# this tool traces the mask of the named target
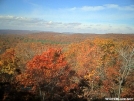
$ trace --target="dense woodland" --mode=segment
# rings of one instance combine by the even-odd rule
[[[134,34],[78,34],[69,34],[49,32],[40,32],[25,34],[9,34],[5,34],[1,32],[0,37],[0,101],[105,101],[105,98],[134,98]]]

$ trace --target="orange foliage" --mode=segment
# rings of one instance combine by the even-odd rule
[[[53,87],[59,86],[63,87],[63,86],[67,85],[67,80],[69,80],[69,78],[67,78],[67,75],[69,75],[69,70],[66,60],[65,62],[65,58],[61,51],[61,49],[48,49],[48,50],[40,55],[36,55],[33,59],[28,62],[27,65],[26,72],[20,75],[15,79],[20,82],[21,85],[30,86],[32,86],[34,89],[35,90],[40,86],[43,84],[44,86],[49,87],[51,85],[55,86]]]

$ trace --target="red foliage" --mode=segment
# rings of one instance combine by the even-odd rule
[[[20,83],[22,85],[28,86],[32,86],[34,91],[36,90],[43,85],[49,89],[51,91],[49,87],[51,86],[51,88],[54,87],[61,87],[65,90],[66,89],[64,89],[66,85],[70,85],[68,75],[69,77],[69,73],[70,69],[69,70],[66,60],[65,62],[65,58],[61,51],[61,49],[50,49],[40,55],[37,55],[31,60],[27,63],[27,67],[26,72],[20,75],[16,78]],[[73,86],[68,87],[71,89],[72,87]]]
[[[54,49],[49,49],[49,50],[40,55],[36,55],[32,60],[27,63],[27,67],[29,67],[26,69],[34,69],[38,68],[39,69],[44,69],[42,68],[47,69],[60,69],[62,67],[66,66],[66,61],[64,61],[64,57],[62,53],[61,55],[61,49],[58,50]]]

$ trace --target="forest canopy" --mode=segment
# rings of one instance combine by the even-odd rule
[[[49,32],[41,32],[43,33],[25,34],[0,34],[0,100],[5,101],[39,101],[96,101],[105,100],[105,98],[119,98],[117,99],[126,98],[134,98],[134,34],[104,34],[100,35],[96,34],[65,34]]]

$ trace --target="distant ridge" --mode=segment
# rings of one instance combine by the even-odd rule
[[[0,34],[27,34],[40,32],[42,31],[32,30],[17,30],[5,29],[0,29]]]
[[[78,34],[76,35],[80,34],[85,35],[83,34],[87,35],[85,34],[90,35],[88,34],[93,35],[121,35],[125,34],[134,35],[134,33],[107,33],[103,34],[91,33],[82,33],[68,32],[59,32],[49,31],[35,30],[21,30],[7,29],[0,29],[0,34],[30,34],[37,33],[35,34],[43,33],[47,33],[51,34],[49,33],[58,34],[67,34],[68,36],[68,34],[72,35],[73,34]]]

